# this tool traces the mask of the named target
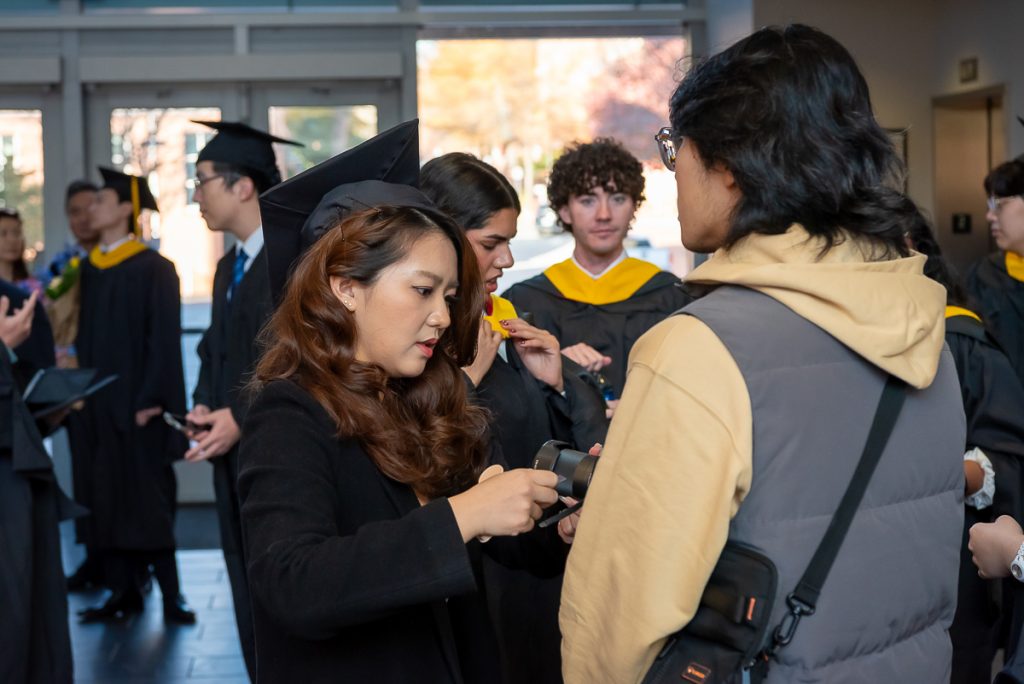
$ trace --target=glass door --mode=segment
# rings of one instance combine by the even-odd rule
[[[213,130],[194,122],[237,118],[237,99],[232,91],[210,88],[130,90],[98,87],[89,93],[88,108],[90,176],[99,178],[95,166],[106,166],[146,178],[158,204],[159,212],[148,212],[142,219],[143,237],[149,245],[174,263],[180,280],[182,303],[182,346],[187,394],[189,398],[198,379],[199,363],[196,348],[202,333],[210,324],[212,284],[217,262],[225,252],[226,238],[209,230],[193,200],[195,169],[198,153],[214,134]],[[185,502],[213,501],[208,470],[192,464],[178,466],[179,500]]]
[[[254,89],[252,95],[253,126],[261,127],[277,136],[303,143],[304,148],[285,145],[275,145],[283,177],[288,178],[339,153],[355,146],[397,123],[398,93],[396,85],[355,83],[348,85],[306,85],[301,87],[271,86]]]
[[[36,255],[44,250],[44,221],[43,188],[44,174],[42,109],[6,109],[0,108],[0,206],[8,210],[17,211],[21,218],[25,241],[24,258],[31,271],[37,270],[42,264],[33,264]]]

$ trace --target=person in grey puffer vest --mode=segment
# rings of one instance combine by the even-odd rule
[[[903,236],[918,210],[895,188],[902,169],[887,135],[873,117],[867,85],[847,49],[819,30],[797,25],[765,28],[693,67],[671,98],[671,126],[658,136],[663,158],[676,175],[682,240],[687,249],[716,253],[685,280],[711,292],[649,331],[632,350],[625,388],[587,497],[566,572],[560,615],[565,682],[640,682],[668,636],[688,624],[727,539],[759,547],[780,570],[770,625],[776,626],[853,475],[888,374],[908,384],[908,397],[812,615],[804,618],[792,641],[770,665],[768,683],[949,682],[952,646],[947,632],[954,616],[963,518],[965,419],[953,360],[943,342],[945,290],[922,274],[925,257],[909,251]]]

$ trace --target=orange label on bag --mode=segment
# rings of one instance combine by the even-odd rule
[[[711,674],[711,669],[700,664],[691,662],[680,676],[683,680],[697,684],[702,684],[707,681]]]

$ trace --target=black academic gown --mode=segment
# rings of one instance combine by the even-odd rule
[[[952,683],[959,684],[990,680],[992,662],[996,649],[1001,610],[999,595],[1002,589],[1019,592],[1014,580],[1004,583],[980,579],[967,546],[969,529],[974,523],[992,521],[1004,514],[1022,520],[1022,475],[1024,471],[1024,389],[1014,374],[1006,357],[990,342],[980,322],[966,316],[955,316],[947,319],[946,340],[953,355],[959,378],[967,421],[967,449],[978,447],[988,456],[995,472],[996,489],[992,506],[981,510],[965,506],[965,520],[956,616],[950,630],[954,648]]]
[[[291,381],[274,381],[257,395],[247,417],[240,449],[239,491],[256,637],[259,683],[375,682],[401,684],[409,682],[492,684],[501,680],[496,640],[481,591],[480,554],[501,557],[502,562],[550,575],[563,571],[567,550],[552,527],[517,537],[464,544],[447,498],[420,506],[412,489],[384,476],[354,439],[338,439],[336,427],[324,409],[305,391]]]
[[[0,342],[0,681],[37,684],[69,684],[72,680],[72,657],[68,626],[66,587],[61,560],[59,521],[70,517],[76,511],[58,487],[49,456],[44,449],[41,434],[22,400],[14,378],[6,347]]]
[[[200,342],[197,350],[201,363],[199,379],[193,395],[194,403],[204,405],[213,410],[229,407],[237,424],[242,427],[248,410],[250,396],[244,389],[259,356],[257,336],[273,309],[267,269],[266,249],[260,249],[228,303],[227,292],[232,281],[236,252],[233,248],[219,260],[214,278],[211,324]],[[243,557],[237,485],[238,467],[238,450],[236,445],[225,454],[212,460],[220,536],[231,588],[239,636],[250,677],[255,678],[255,648],[248,585]]]
[[[505,343],[507,361],[498,356],[473,393],[474,400],[492,412],[491,426],[509,468],[530,468],[538,449],[546,440],[555,439],[567,442],[574,448],[586,451],[595,443],[603,443],[607,430],[603,399],[596,389],[580,378],[578,366],[563,358],[564,397],[534,378],[524,366],[513,345]],[[540,578],[526,571],[509,568],[486,557],[484,563],[488,600],[498,634],[502,661],[503,681],[507,684],[561,683],[560,635],[558,616],[562,577]]]
[[[1018,377],[1024,384],[1024,283],[1010,276],[1005,265],[1006,252],[996,252],[975,263],[968,272],[965,284],[988,331],[1009,359]]]
[[[81,366],[98,369],[98,378],[116,374],[119,379],[93,396],[82,411],[84,464],[75,471],[84,478],[83,488],[76,487],[76,496],[92,513],[80,531],[91,547],[103,550],[166,550],[175,548],[173,522],[176,505],[176,480],[170,463],[182,456],[187,446],[183,435],[169,427],[159,415],[140,428],[135,425],[135,413],[154,406],[178,414],[186,411],[181,346],[179,281],[172,263],[153,250],[146,250],[112,267],[101,270],[85,259],[81,270],[82,312],[76,345]]]
[[[564,348],[583,342],[611,358],[611,364],[601,371],[612,387],[616,397],[620,396],[624,385],[629,353],[634,343],[650,328],[690,302],[692,298],[680,289],[680,281],[674,274],[662,271],[654,275],[627,299],[609,304],[595,305],[567,299],[543,273],[514,285],[502,295],[513,303],[517,311],[532,316],[533,324],[554,334]]]
[[[51,325],[42,302],[37,300],[30,336],[14,350],[18,360],[13,366],[14,377],[23,388],[31,378],[35,371],[56,365],[54,338]],[[0,279],[0,296],[8,296],[10,303],[10,311],[21,308],[24,302],[28,299],[28,295],[13,283]]]

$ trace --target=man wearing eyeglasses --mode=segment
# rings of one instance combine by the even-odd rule
[[[985,179],[984,186],[989,199],[986,217],[990,223],[993,238],[999,250],[976,263],[967,273],[966,284],[968,289],[979,305],[981,315],[989,331],[1009,358],[1018,376],[1024,382],[1024,159],[1018,158],[996,167]]]
[[[679,278],[648,262],[628,256],[623,244],[644,196],[644,179],[641,162],[614,139],[599,138],[588,144],[574,143],[554,162],[548,184],[549,202],[563,228],[574,236],[575,247],[571,258],[550,267],[541,274],[513,286],[503,295],[514,303],[516,309],[533,315],[536,325],[554,334],[562,343],[562,354],[606,380],[605,398],[614,403],[624,386],[627,358],[634,343],[649,328],[691,301],[679,288]]]
[[[275,137],[239,122],[199,122],[219,132],[199,153],[193,195],[210,230],[231,235],[237,242],[217,264],[213,286],[211,324],[199,344],[200,376],[194,392],[194,407],[186,418],[196,427],[192,447],[184,457],[190,461],[212,460],[214,471],[214,484],[223,553],[231,587],[240,642],[250,678],[255,679],[255,650],[248,584],[243,556],[237,487],[238,458],[237,447],[249,401],[243,389],[258,357],[257,335],[273,309],[258,199],[260,193],[281,182],[272,143],[298,144]]]

